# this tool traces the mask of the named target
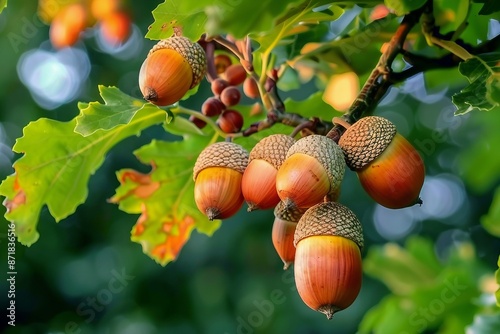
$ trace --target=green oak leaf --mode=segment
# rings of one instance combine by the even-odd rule
[[[127,124],[132,120],[136,113],[146,106],[150,109],[159,109],[158,107],[132,97],[122,92],[117,87],[106,87],[102,85],[98,87],[101,96],[105,103],[95,102],[91,102],[87,104],[79,104],[80,113],[76,118],[76,123],[75,132],[87,137],[99,130],[109,130],[115,127],[123,124]],[[171,122],[172,114],[168,109],[166,123]]]
[[[202,5],[202,1],[197,2],[196,5],[192,2],[186,1],[182,1],[166,0],[165,2],[158,5],[152,12],[154,20],[154,23],[150,25],[146,37],[153,40],[158,40],[168,38],[174,34],[176,29],[182,29],[182,35],[189,38],[193,41],[198,40],[204,32],[207,18]]]
[[[287,18],[281,18],[271,30],[252,36],[259,44],[259,48],[255,51],[270,53],[276,45],[286,43],[284,39],[289,38],[291,43],[296,39],[297,34],[306,32],[309,30],[309,26],[317,24],[324,21],[332,21],[337,19],[343,14],[344,10],[338,6],[333,5],[318,11],[313,11],[315,3],[311,2],[302,8],[296,8],[293,13],[288,13]]]
[[[469,80],[469,85],[461,90],[460,92],[453,95],[452,100],[457,108],[456,115],[464,114],[474,110],[480,110],[487,111],[492,109],[500,104],[500,53],[492,53],[475,56],[459,64],[459,72]]]
[[[6,219],[16,224],[16,231],[19,242],[28,246],[37,241],[39,235],[36,229],[41,209],[45,204],[54,218],[58,222],[74,212],[79,204],[84,202],[88,194],[87,184],[90,177],[103,162],[106,154],[114,145],[126,138],[140,133],[143,129],[165,121],[165,112],[156,108],[146,107],[137,112],[128,124],[120,125],[106,131],[100,130],[86,137],[74,132],[76,124],[75,118],[68,122],[64,122],[43,118],[28,124],[24,129],[23,136],[16,141],[12,151],[24,154],[13,165],[15,173],[7,177],[0,186],[0,195],[5,196],[4,204],[7,208]]]
[[[426,2],[426,0],[384,0],[385,5],[396,13],[396,15],[401,16],[407,14],[412,11],[418,9],[423,6]]]
[[[136,171],[127,169],[119,171],[117,175],[121,185],[117,189],[115,195],[111,198],[111,202],[119,204],[119,208],[127,213],[141,214],[131,233],[131,240],[142,245],[143,252],[163,266],[176,259],[183,246],[189,239],[191,232],[195,229],[210,236],[218,229],[221,224],[220,220],[209,221],[207,217],[198,210],[194,200],[194,182],[192,176],[193,166],[199,154],[210,142],[210,137],[196,136],[185,136],[182,141],[167,142],[155,140],[133,152],[142,163],[152,166],[152,170],[147,174],[143,174]]]
[[[200,38],[202,34],[206,33],[210,36],[229,33],[237,38],[241,38],[252,33],[256,34],[268,31],[277,25],[295,15],[300,15],[305,8],[313,8],[331,3],[331,1],[323,0],[303,0],[265,1],[259,3],[259,10],[256,9],[254,0],[227,0],[214,3],[212,0],[200,0],[195,2],[166,0],[153,11],[154,22],[145,37],[152,39],[161,39],[169,37],[177,30],[181,31],[183,35],[195,41]],[[356,4],[378,4],[382,0],[366,0],[359,2],[352,1],[342,2],[346,6],[352,6]]]

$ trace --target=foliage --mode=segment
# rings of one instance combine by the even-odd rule
[[[24,135],[14,146],[14,150],[25,155],[14,164],[16,173],[5,180],[0,188],[1,194],[7,197],[6,205],[9,209],[6,217],[18,224],[18,238],[23,244],[30,245],[37,240],[36,224],[41,207],[46,204],[57,222],[70,215],[87,197],[86,184],[90,176],[101,164],[107,151],[120,141],[130,136],[139,134],[142,129],[161,122],[165,123],[165,129],[174,133],[199,132],[180,118],[174,121],[175,127],[168,127],[168,123],[175,117],[171,108],[165,111],[126,95],[115,88],[99,87],[105,104],[97,102],[79,104],[80,114],[72,121],[65,123],[42,119],[27,126]],[[233,7],[213,6],[202,1],[195,3],[166,1],[152,12],[155,20],[146,37],[156,39],[164,38],[172,34],[174,27],[181,29],[186,36],[196,40],[206,32],[211,36],[223,32],[232,34],[236,37],[252,35],[259,44],[253,55],[257,62],[261,59],[261,73],[267,72],[273,51],[279,56],[281,48],[300,50],[287,54],[286,58],[277,57],[274,61],[274,67],[286,61],[300,73],[312,70],[319,78],[326,78],[333,74],[354,70],[358,76],[366,75],[375,64],[365,61],[367,53],[376,57],[380,45],[397,26],[397,21],[390,17],[372,22],[360,20],[352,21],[338,37],[326,42],[304,44],[296,34],[306,34],[319,29],[322,22],[335,21],[349,8],[332,5],[325,6],[329,1],[305,2],[297,1],[270,3],[260,11],[252,11],[246,6],[254,6],[250,0]],[[456,114],[463,114],[474,109],[490,110],[499,104],[497,63],[500,59],[500,53],[490,53],[471,58],[459,65],[459,72],[470,80],[470,84],[452,97],[457,107]],[[180,144],[190,149],[190,159],[178,159],[180,165],[163,163],[161,169],[171,169],[165,174],[176,175],[176,170],[189,171],[198,152],[212,140],[198,140],[196,136],[186,136]],[[152,224],[158,229],[170,210],[174,219],[172,224],[179,228],[182,221],[194,219],[195,224],[206,225],[205,219],[196,212],[194,202],[189,200],[183,204],[189,207],[186,212],[192,212],[187,216],[177,216],[174,204],[164,203],[163,220],[158,217],[144,226]],[[163,188],[172,193],[192,193],[189,178],[173,184],[156,180],[157,170],[152,175],[148,175],[152,182],[160,182],[156,196],[160,196]],[[386,5],[400,16],[421,7],[425,2],[386,1]],[[293,111],[305,117],[319,116],[329,119],[323,108],[309,108],[307,102],[292,105]],[[128,213],[143,213],[138,223],[147,215],[140,209],[142,200],[132,196],[120,207]],[[117,175],[127,190],[136,179],[140,180],[136,186],[144,187],[144,175],[132,177],[133,172],[122,172]],[[164,261],[155,256],[154,247],[142,242],[144,251],[164,265],[174,258],[175,254]],[[52,138],[42,150],[33,150],[33,143],[41,140],[42,136]],[[259,16],[258,24],[247,17],[248,12]],[[161,164],[151,161],[147,161],[157,169]],[[241,25],[243,15],[248,25]],[[210,234],[214,231],[213,227],[205,230]],[[410,37],[416,40],[420,36],[416,34]],[[179,132],[175,129],[185,125]],[[369,39],[370,43],[359,43]],[[268,16],[261,17],[262,11]],[[137,232],[137,225],[132,234]],[[456,48],[452,42],[447,43]]]
[[[470,1],[435,0],[431,20],[422,13],[429,1],[391,0],[341,1],[293,0],[258,3],[248,0],[226,1],[180,1],[166,0],[152,11],[153,21],[145,38],[159,40],[180,32],[193,41],[215,44],[233,58],[254,65],[250,75],[257,79],[261,92],[260,102],[244,100],[237,108],[244,117],[243,131],[234,135],[223,133],[214,121],[198,113],[201,106],[187,107],[200,93],[195,89],[174,105],[161,108],[125,93],[113,86],[98,86],[102,102],[79,102],[79,114],[67,122],[42,118],[27,124],[12,150],[22,156],[13,163],[14,172],[0,184],[0,195],[5,197],[6,219],[15,223],[18,241],[27,247],[39,240],[38,225],[44,206],[58,223],[73,214],[89,197],[89,179],[102,165],[113,148],[128,138],[138,136],[147,129],[159,125],[176,140],[155,139],[134,151],[134,155],[148,172],[123,167],[116,174],[119,185],[109,202],[117,205],[122,212],[139,216],[131,232],[131,240],[141,245],[144,253],[163,266],[175,260],[195,230],[210,237],[223,225],[220,220],[210,221],[198,210],[194,201],[192,171],[197,156],[209,144],[229,138],[249,150],[262,138],[272,133],[290,133],[302,125],[331,124],[331,118],[354,114],[359,100],[354,100],[347,114],[332,102],[331,89],[340,74],[349,73],[369,91],[381,82],[399,88],[413,75],[424,72],[427,86],[447,85],[451,88],[456,117],[475,116],[470,123],[481,129],[475,141],[458,158],[466,185],[478,194],[494,191],[491,206],[481,219],[482,227],[493,236],[500,237],[500,195],[499,176],[500,160],[490,146],[500,140],[497,128],[500,99],[499,38],[488,36],[488,21],[500,19],[500,8],[497,1],[480,0]],[[360,333],[416,333],[426,330],[455,333],[466,327],[473,333],[487,333],[498,329],[498,310],[485,303],[470,303],[488,293],[478,282],[493,273],[478,258],[471,243],[458,245],[442,263],[437,257],[428,238],[413,237],[403,246],[393,243],[370,248],[364,262],[364,273],[385,284],[391,293],[368,313],[360,325]],[[305,86],[314,88],[306,97],[281,101],[277,94]],[[373,99],[357,95],[369,107],[361,113],[372,113],[384,92],[380,90]],[[418,13],[418,18],[400,41],[396,38],[406,19]],[[268,116],[281,107],[283,113],[279,121],[267,126]],[[197,128],[187,117],[199,118],[208,124],[202,129]],[[240,46],[246,39],[250,39],[251,53],[246,55]],[[380,64],[389,66],[390,71],[370,82],[375,72],[388,70]],[[384,6],[391,11],[379,18],[374,14]],[[432,317],[422,312],[430,307],[440,308]],[[277,81],[275,91],[264,88],[272,80]],[[258,131],[244,132],[256,124],[265,124]],[[7,1],[0,1],[0,11],[7,6]],[[333,91],[337,96],[353,92]],[[451,78],[460,78],[458,86]],[[496,283],[500,275],[497,269]]]
[[[456,245],[452,250],[446,262],[441,264],[434,253],[432,244],[428,240],[418,237],[414,237],[407,240],[405,247],[390,243],[370,250],[364,262],[365,272],[369,275],[375,277],[385,283],[393,294],[388,296],[367,314],[360,326],[360,333],[382,332],[387,333],[400,333],[405,331],[409,333],[420,333],[425,329],[443,333],[455,333],[472,322],[474,315],[486,305],[471,305],[470,300],[477,300],[481,293],[481,287],[476,284],[482,276],[489,274],[488,270],[479,263],[474,253],[473,245],[468,243]],[[488,332],[481,328],[478,333]]]

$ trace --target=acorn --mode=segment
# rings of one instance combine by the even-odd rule
[[[273,223],[272,232],[272,241],[275,249],[284,264],[283,270],[288,269],[290,265],[294,262],[295,254],[294,236],[297,223],[307,209],[296,208],[286,208],[283,202],[279,202],[274,211],[275,218]]]
[[[348,208],[336,202],[324,202],[309,208],[300,219],[296,227],[294,242],[296,249],[294,264],[294,273],[297,290],[304,303],[312,309],[325,314],[329,320],[337,312],[350,306],[358,296],[362,281],[362,262],[361,253],[364,243],[361,224],[353,212]]]
[[[139,85],[144,98],[148,101],[159,106],[164,106],[169,105],[178,101],[191,89],[198,85],[205,74],[207,65],[206,56],[203,49],[199,44],[191,42],[187,37],[175,36],[160,41],[150,50],[147,57],[141,67],[139,75]]]
[[[248,161],[249,153],[241,146],[232,142],[217,142],[205,148],[198,157],[195,163],[193,171],[193,178],[195,182],[194,191],[194,196],[196,204],[199,210],[207,216],[209,220],[218,219],[224,219],[233,216],[241,207],[244,201],[241,189],[242,176],[246,168]]]
[[[269,209],[275,207],[280,201],[276,188],[276,177],[278,170],[285,159],[288,149],[295,143],[295,139],[285,134],[274,134],[264,138],[257,143],[251,151],[249,157],[249,164],[243,175],[242,184],[242,189],[243,195],[248,205],[248,211],[252,211],[258,209]]]
[[[324,136],[318,135],[312,135],[299,139],[295,144],[291,146],[287,153],[286,159],[280,167],[276,176],[276,186],[279,198],[289,206],[294,206],[304,208],[310,207],[324,200],[325,196],[330,200],[336,200],[340,193],[340,187],[345,171],[345,162],[342,150],[339,147],[334,141]]]
[[[369,116],[361,119],[351,126],[347,125],[347,129],[340,139],[339,145],[345,153],[346,162],[350,169],[356,172],[363,188],[376,202],[388,208],[396,209],[422,203],[419,194],[424,182],[425,174],[425,169],[423,161],[417,150],[401,135],[397,131],[395,125],[385,118],[374,116]]]

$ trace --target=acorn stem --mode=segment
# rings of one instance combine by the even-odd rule
[[[334,117],[332,120],[332,122],[336,125],[340,125],[346,129],[346,130],[352,125],[340,117]]]

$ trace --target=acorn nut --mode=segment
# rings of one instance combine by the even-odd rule
[[[292,208],[286,208],[283,202],[279,202],[274,211],[275,218],[273,223],[272,232],[272,241],[275,249],[284,264],[284,270],[288,269],[290,265],[294,262],[295,254],[294,236],[297,224],[304,213],[307,209],[294,207]]]
[[[187,37],[175,36],[160,41],[150,50],[147,57],[141,67],[139,75],[139,86],[144,97],[147,101],[160,106],[164,106],[172,104],[178,101],[191,89],[198,85],[205,74],[207,64],[205,52],[199,44],[191,42]]]
[[[242,206],[244,200],[241,190],[241,182],[243,173],[247,166],[249,154],[243,147],[232,142],[217,142],[205,148],[198,157],[195,163],[193,171],[193,178],[195,182],[194,191],[194,196],[196,204],[199,210],[207,216],[209,220],[229,218],[237,212]]]
[[[310,207],[318,203],[323,201],[326,195],[331,200],[336,200],[340,193],[340,187],[345,171],[345,162],[343,152],[334,141],[324,136],[318,135],[311,135],[300,139],[289,149],[285,160],[279,169],[276,178],[276,186],[279,197],[283,201],[289,206],[295,206],[303,208]]]
[[[280,201],[276,188],[276,177],[278,170],[285,159],[288,149],[295,143],[295,139],[285,134],[274,134],[264,138],[258,142],[250,152],[248,167],[243,175],[242,184],[242,189],[243,195],[248,205],[248,211],[252,211],[258,209],[267,209],[275,207]]]
[[[361,119],[348,128],[339,140],[339,145],[344,152],[347,165],[356,172],[363,188],[376,202],[388,208],[396,209],[422,203],[419,194],[424,182],[425,174],[425,169],[423,161],[417,150],[401,135],[397,131],[395,125],[385,118],[374,116],[369,116]]]
[[[309,208],[300,219],[296,227],[294,242],[296,249],[294,264],[294,273],[296,286],[299,294],[304,303],[312,309],[325,314],[330,320],[334,313],[350,306],[358,296],[362,281],[362,265],[361,250],[364,244],[362,229],[360,222],[352,211],[338,202],[324,202]]]

